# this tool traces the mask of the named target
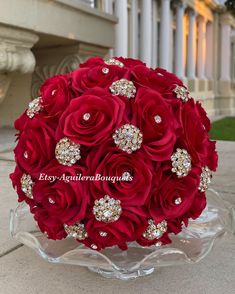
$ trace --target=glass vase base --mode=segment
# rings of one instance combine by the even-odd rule
[[[223,237],[223,235],[229,233],[233,236],[235,229],[235,209],[231,204],[226,202],[213,190],[207,191],[207,206],[197,220],[190,220],[188,226],[183,228],[182,232],[176,235],[172,234],[170,236],[172,243],[167,245],[162,246],[157,244],[149,247],[143,247],[134,242],[128,244],[128,250],[123,251],[116,246],[107,248],[100,251],[93,250],[76,241],[73,237],[57,241],[48,239],[39,229],[26,203],[20,203],[15,210],[11,210],[10,217],[10,231],[13,238],[34,250],[43,258],[48,261],[54,263],[77,265],[86,267],[93,272],[97,273],[106,278],[111,278],[127,280],[149,275],[155,271],[162,267],[175,266],[185,264],[192,264],[198,262],[210,252],[216,239]]]
[[[125,280],[135,279],[139,277],[142,277],[147,276],[153,273],[156,269],[152,267],[153,268],[143,269],[138,270],[131,272],[125,271],[105,270],[100,268],[94,267],[88,267],[89,270],[93,272],[97,273],[102,276],[106,278],[116,279]]]

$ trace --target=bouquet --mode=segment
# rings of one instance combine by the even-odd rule
[[[41,231],[50,239],[73,238],[94,250],[99,250],[116,245],[123,250],[128,249],[129,242],[137,242],[140,246],[163,245],[171,242],[170,235],[180,233],[183,226],[187,226],[189,218],[196,219],[206,206],[205,192],[211,181],[212,171],[216,170],[218,160],[214,141],[209,140],[210,122],[205,111],[199,102],[194,101],[187,88],[176,76],[160,68],[154,69],[148,68],[142,61],[122,57],[105,60],[98,57],[89,59],[73,72],[49,78],[40,88],[39,97],[31,101],[27,109],[15,122],[15,127],[18,131],[15,152],[16,167],[14,173],[10,175],[13,185],[17,191],[19,202],[26,201]]]

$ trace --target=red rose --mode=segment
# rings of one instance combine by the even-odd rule
[[[125,103],[117,97],[114,97],[106,91],[97,88],[90,92],[72,100],[70,104],[60,119],[57,134],[57,139],[60,139],[63,135],[69,138],[73,141],[82,145],[90,147],[96,144],[104,142],[107,138],[111,137],[115,129],[118,128],[125,116]]]
[[[142,147],[145,152],[149,158],[155,161],[161,161],[169,159],[172,154],[175,142],[177,137],[177,133],[180,126],[179,125],[174,116],[172,109],[158,93],[148,89],[140,88],[135,99],[133,103],[133,116],[132,120],[133,124],[137,126],[141,130],[143,134],[143,140]]]
[[[107,194],[111,197],[120,199],[123,203],[125,205],[137,206],[142,205],[148,200],[152,181],[153,163],[141,152],[137,152],[132,154],[128,154],[115,147],[112,146],[112,142],[100,146],[100,149],[93,149],[88,156],[87,160],[88,174],[96,176],[99,175],[106,177],[111,180],[106,181],[102,180],[92,181],[90,185],[90,190],[91,196],[95,199],[100,198]],[[124,173],[129,173],[131,178],[128,180],[119,180],[112,182],[113,177],[119,178],[124,177]]]
[[[187,150],[191,157],[194,165],[199,165],[199,166],[203,165],[202,161],[205,157],[207,153],[207,147],[208,135],[206,131],[196,113],[194,101],[191,99],[182,105],[182,107],[179,119],[183,128],[183,135],[179,139],[179,141],[176,146],[178,147],[182,147]]]
[[[90,247],[93,243],[97,246],[97,250],[100,250],[106,247],[110,247],[116,245],[123,250],[128,250],[127,243],[135,240],[140,237],[141,232],[143,232],[143,222],[146,217],[145,211],[140,207],[136,208],[132,207],[127,207],[126,209],[124,205],[122,213],[119,219],[115,222],[111,223],[107,223],[101,222],[96,220],[92,212],[89,213],[85,221],[85,228],[87,232],[89,237],[82,241],[84,244]],[[106,236],[101,236],[100,233],[102,232],[106,233]]]
[[[40,88],[41,102],[43,108],[46,112],[49,117],[59,116],[65,109],[69,103],[70,101],[75,95],[71,87],[71,80],[70,75],[58,75],[48,79]]]
[[[87,190],[87,182],[82,182],[75,178],[72,178],[84,173],[84,168],[80,167],[69,167],[58,164],[56,160],[53,160],[47,168],[41,171],[40,175],[33,188],[34,200],[37,206],[46,210],[49,216],[55,218],[59,218],[62,223],[70,225],[84,218],[86,211],[87,203],[89,202],[89,198]],[[57,179],[53,178],[57,176]]]
[[[35,206],[32,210],[31,212],[34,214],[34,218],[37,222],[40,229],[49,239],[57,240],[64,239],[67,235],[64,229],[63,223],[61,222],[60,217],[56,218],[57,217],[51,217],[45,209],[40,207]]]
[[[151,201],[149,203],[149,208],[150,214],[153,219],[157,223],[165,219],[167,220],[170,219],[178,218],[184,215],[191,207],[198,190],[199,183],[201,170],[195,167],[187,176],[182,178],[178,178],[172,174],[170,170],[161,174],[161,172],[157,173],[153,181],[156,184],[152,191]],[[180,204],[175,203],[176,199],[182,199]]]
[[[197,109],[195,109],[201,121],[201,122],[206,130],[208,132],[209,132],[211,128],[211,124],[206,112],[203,108],[200,102],[197,101],[195,104],[196,108]]]
[[[128,74],[127,70],[118,66],[114,65],[108,65],[103,62],[99,65],[97,65],[90,67],[83,67],[76,70],[72,73],[72,78],[73,82],[72,83],[73,89],[77,91],[78,94],[82,94],[86,91],[93,88],[97,87],[104,88],[109,88],[113,82],[122,78],[128,78]],[[104,72],[106,68],[107,72]],[[83,65],[84,66],[87,64]]]
[[[49,162],[49,161],[55,157],[55,144],[56,146],[55,137],[55,133],[53,129],[49,125],[46,120],[35,117],[29,122],[28,122],[26,127],[19,136],[19,140],[17,145],[14,150],[15,154],[15,158],[18,165],[24,172],[28,173],[32,176],[36,176]]]
[[[170,96],[170,98],[175,98],[172,92],[176,85],[177,84],[182,86],[183,85],[182,81],[175,76],[175,75],[170,73],[163,69],[158,68],[155,70],[150,69],[145,66],[141,65],[134,67],[132,71],[131,72],[131,78],[137,87],[138,89],[138,85],[142,87],[147,88],[146,87],[157,92],[161,93],[161,95],[167,98]]]

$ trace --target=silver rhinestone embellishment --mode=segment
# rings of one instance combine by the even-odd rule
[[[101,231],[99,233],[100,236],[105,237],[107,236],[107,232]]]
[[[202,172],[200,176],[200,183],[198,189],[201,192],[205,192],[208,188],[211,182],[212,174],[212,173],[208,167],[207,166],[202,168]]]
[[[134,151],[135,151],[141,148],[141,145],[143,140],[143,136],[141,132],[138,128],[133,125],[129,124],[126,124],[116,130],[112,137],[113,137],[115,143],[117,147],[126,152],[130,154]]]
[[[27,116],[30,118],[32,118],[41,111],[42,107],[41,102],[41,97],[37,97],[39,98],[36,98],[29,103],[28,108],[26,112]]]
[[[102,68],[102,72],[105,74],[108,74],[109,73],[109,69],[105,67],[106,68]]]
[[[161,116],[157,115],[154,117],[155,122],[158,124],[159,124],[163,121],[162,120]]]
[[[76,224],[70,225],[65,224],[64,227],[65,231],[69,237],[72,237],[79,240],[84,240],[88,235],[84,227],[84,224],[78,223],[74,223]]]
[[[172,167],[171,171],[177,175],[178,177],[182,177],[187,176],[189,172],[191,169],[191,158],[187,151],[184,149],[177,148],[176,152],[171,156],[172,166]]]
[[[123,172],[122,176],[122,180],[125,181],[130,181],[131,177],[131,174],[129,172],[125,171],[126,172]]]
[[[98,247],[94,244],[91,244],[91,248],[94,250],[97,250]]]
[[[25,194],[28,198],[33,199],[32,189],[33,183],[31,176],[26,174],[23,174],[20,181],[21,183],[21,189]]]
[[[176,95],[177,98],[182,100],[183,102],[187,102],[191,97],[190,98],[189,92],[187,88],[182,86],[176,85],[175,89],[173,91]]]
[[[52,96],[54,96],[57,90],[55,88],[51,93]]]
[[[182,199],[183,198],[179,197],[175,199],[174,203],[177,205],[181,204],[182,203]]]
[[[50,197],[49,196],[48,201],[50,204],[55,204],[55,201]]]
[[[115,65],[121,67],[121,68],[124,67],[124,64],[118,60],[117,60],[113,58],[106,60],[103,62],[108,65]]]
[[[133,83],[132,81],[129,81],[125,79],[121,79],[112,83],[112,84],[109,89],[113,95],[117,95],[124,96],[130,99],[130,98],[134,98],[136,93],[136,88]]]
[[[152,219],[149,219],[148,222],[149,226],[148,226],[146,231],[143,233],[143,237],[149,240],[153,240],[157,238],[157,239],[161,238],[163,234],[167,231],[167,222],[164,220],[161,222],[157,224],[156,225]]]
[[[63,165],[71,166],[74,164],[81,158],[80,153],[80,145],[73,142],[69,139],[67,137],[63,137],[57,144],[55,150],[55,156],[59,163]]]
[[[89,120],[91,115],[89,114],[91,113],[86,113],[83,115],[83,119],[86,121],[88,121]]]
[[[28,159],[28,152],[26,150],[23,155],[24,155],[24,158]]]
[[[95,200],[93,208],[93,213],[96,219],[96,220],[101,221],[108,223],[110,222],[114,222],[118,220],[122,212],[121,203],[121,201],[113,198],[111,198],[107,195],[104,196],[104,197],[98,200]]]

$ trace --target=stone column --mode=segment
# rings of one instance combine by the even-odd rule
[[[220,80],[226,81],[230,81],[231,77],[230,76],[230,65],[231,59],[230,61],[231,51],[231,44],[230,40],[231,32],[231,27],[229,23],[221,23],[221,38],[220,45],[221,43],[220,54]]]
[[[187,49],[188,47],[187,54],[187,77],[190,79],[195,79],[195,75],[196,57],[196,15],[194,11],[190,11],[189,14],[189,25],[188,40]]]
[[[206,25],[205,18],[201,17],[199,17],[198,28],[198,46],[197,65],[197,75],[200,80],[206,79],[205,78],[205,73],[206,55]],[[212,52],[211,53],[212,55]]]
[[[157,63],[158,49],[158,24],[157,20],[158,10],[158,5],[157,0],[153,0],[152,15],[152,67],[155,68],[157,67]]]
[[[113,0],[104,0],[104,10],[106,13],[113,14]]]
[[[116,56],[120,56],[127,57],[128,55],[128,23],[127,4],[127,0],[116,0],[115,3],[115,15],[116,15],[118,19],[118,23],[116,25],[116,30],[115,34],[116,38],[115,45],[115,54]]]
[[[209,78],[207,79],[212,80],[213,78],[213,64],[214,48],[213,43],[214,45],[213,38],[213,26],[212,22],[208,22],[206,26],[206,78]]]
[[[151,66],[152,45],[152,16],[151,18],[152,12],[152,0],[145,0],[141,2],[141,50],[140,55],[143,62],[146,62],[147,66]]]
[[[185,6],[181,3],[179,3],[176,9],[176,35],[175,54],[175,71],[176,75],[180,77],[180,78],[184,78],[184,71],[183,54],[184,32],[183,28],[184,14]]]
[[[132,0],[131,5],[131,34],[130,38],[131,48],[131,57],[134,58],[138,58],[138,46],[139,48],[138,39],[138,0]]]
[[[169,68],[169,47],[170,27],[170,0],[161,0],[161,13],[160,36],[160,67],[167,69]]]

